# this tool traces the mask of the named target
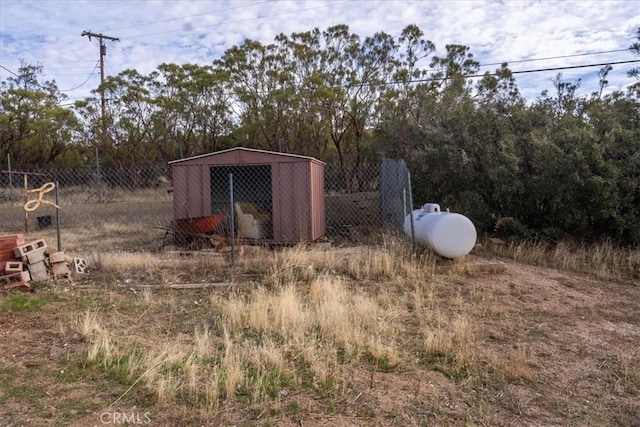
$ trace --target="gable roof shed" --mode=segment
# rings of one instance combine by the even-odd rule
[[[218,215],[224,215],[227,220],[231,215],[231,192],[236,209],[239,203],[252,205],[255,209],[269,215],[270,221],[265,232],[260,238],[276,243],[294,243],[302,241],[314,241],[325,234],[324,171],[324,163],[312,157],[239,147],[169,162],[172,172],[174,192],[174,221]]]

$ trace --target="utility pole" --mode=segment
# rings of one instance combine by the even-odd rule
[[[100,69],[101,87],[104,82],[104,58],[106,55],[106,45],[104,44],[104,40],[119,41],[119,38],[104,35],[100,33],[95,33],[88,31],[83,31],[80,36],[87,36],[91,42],[91,37],[96,37],[99,41]],[[101,98],[101,109],[102,131],[103,145],[106,140],[106,103],[104,89],[100,88]],[[102,203],[101,187],[100,164],[98,150],[98,145],[96,144],[95,152],[96,158],[97,183],[98,203]]]

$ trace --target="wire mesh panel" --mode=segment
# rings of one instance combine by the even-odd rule
[[[133,223],[153,225],[169,224],[172,216],[170,185],[166,166],[151,166],[130,170],[123,168],[103,169],[104,174],[110,178],[102,183],[99,196],[94,170],[82,168],[67,170],[37,170],[16,167],[10,174],[6,171],[0,172],[0,232],[12,232],[24,230],[24,201],[41,197],[43,201],[55,201],[55,191],[40,194],[39,190],[51,182],[57,185],[60,223],[65,227],[85,227],[108,223]],[[35,229],[42,226],[37,217],[55,215],[55,208],[45,203],[40,203],[36,210],[29,214],[29,228]],[[25,175],[26,177],[26,190],[31,192],[25,196]]]
[[[273,238],[272,223],[272,182],[270,165],[240,165],[236,166],[210,166],[211,206],[212,215],[222,215],[225,219],[226,232],[233,230],[235,236],[244,239],[269,239]]]
[[[380,201],[382,226],[384,230],[397,232],[401,233],[405,219],[412,210],[411,201],[411,191],[409,171],[404,160],[397,160],[386,158],[382,158],[381,163],[380,186]]]
[[[360,167],[357,171],[347,170],[335,164],[327,165],[309,157],[260,152],[250,154],[257,157],[235,164],[218,164],[205,158],[173,162],[168,165],[125,166],[101,167],[99,180],[94,168],[39,170],[15,167],[11,174],[0,171],[0,232],[23,232],[25,224],[24,176],[27,172],[27,189],[35,190],[50,182],[56,183],[59,200],[60,225],[64,228],[101,226],[105,224],[131,224],[141,227],[178,228],[190,233],[218,236],[228,239],[231,234],[244,242],[261,242],[294,244],[301,241],[314,241],[322,237],[339,242],[345,237],[352,243],[362,243],[362,236],[379,237],[381,231],[401,230],[404,219],[411,209],[411,191],[406,164],[401,160],[382,159],[379,163]],[[56,209],[44,203],[27,217],[31,230],[49,226],[48,216],[55,219]],[[43,195],[44,200],[55,201],[52,192]],[[228,154],[227,162],[238,156],[236,152]],[[37,192],[28,197],[37,198]]]

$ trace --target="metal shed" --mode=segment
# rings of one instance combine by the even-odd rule
[[[261,240],[277,243],[296,243],[302,241],[314,241],[325,234],[324,167],[324,163],[312,157],[239,147],[170,162],[172,173],[174,193],[174,225],[213,217],[220,220],[220,227],[228,226],[231,216],[235,217],[235,234],[248,240]],[[207,232],[212,230],[197,230]]]

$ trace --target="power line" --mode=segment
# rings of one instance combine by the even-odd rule
[[[68,64],[75,63],[92,63],[95,61],[91,60],[71,60],[67,61],[47,61],[48,64],[65,64],[70,63]],[[2,60],[6,63],[20,63],[24,62],[24,60],[20,60],[16,59],[17,60]]]
[[[86,84],[91,78],[95,73],[96,69],[97,70],[99,63],[100,62],[96,62],[96,64],[94,68],[90,74],[84,82],[79,85],[75,87],[70,89],[60,90],[60,92],[69,92],[78,89]]]
[[[17,77],[21,77],[20,76],[11,70],[2,65],[0,65],[1,68],[7,71]]]
[[[614,62],[610,62],[595,64],[588,64],[571,66],[557,67],[553,67],[540,69],[528,70],[512,71],[512,74],[520,74],[537,72],[554,71],[583,68],[611,65],[616,65],[634,63],[640,62],[640,58],[636,60],[618,61]]]
[[[635,63],[640,62],[640,58],[635,60],[631,60],[611,62],[605,63],[576,65],[572,66],[552,67],[527,70],[511,71],[512,74],[522,74],[553,71],[559,71],[573,69],[596,67],[600,67],[608,65],[615,65]],[[441,81],[448,80],[448,77],[429,77],[431,78],[418,79],[412,80],[408,82],[396,81],[382,82],[377,84],[383,85],[387,85],[422,83],[434,81]],[[477,74],[462,76],[466,79],[469,78],[476,78],[488,76],[497,76],[499,73],[486,73],[484,74]],[[365,83],[350,85],[342,85],[337,87],[364,86],[372,86],[375,84]]]
[[[620,49],[605,51],[590,52],[584,53],[565,55],[555,56],[551,57],[535,58],[511,61],[505,61],[492,63],[488,63],[479,65],[480,67],[489,66],[502,65],[503,63],[512,64],[538,61],[560,59],[572,58],[573,57],[588,56],[604,54],[612,53],[627,52],[630,50],[627,48],[625,49]]]
[[[526,70],[512,71],[512,74],[521,74],[552,71],[560,71],[564,70],[594,67],[600,67],[608,65],[615,65],[635,63],[640,62],[640,58],[635,60],[620,61],[607,63],[589,64],[585,64],[572,66],[554,67]],[[349,85],[348,84],[331,86],[329,88],[347,88],[351,87],[382,86],[388,86],[400,84],[408,84],[423,83],[437,81],[444,81],[450,79],[449,77],[442,76],[444,77],[432,77],[412,80],[408,82],[397,81],[393,81],[372,83],[366,82]],[[484,77],[487,76],[497,76],[498,73],[489,73],[461,76],[466,79]],[[269,91],[255,91],[255,95],[264,95],[269,93]],[[222,96],[229,96],[233,95],[233,92],[229,93],[223,93]]]

